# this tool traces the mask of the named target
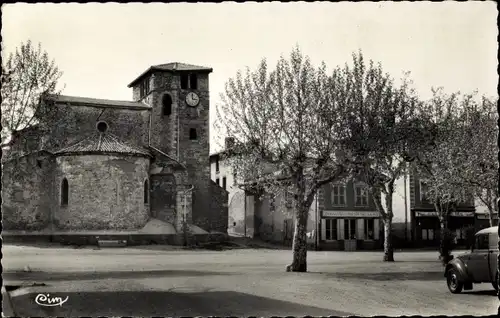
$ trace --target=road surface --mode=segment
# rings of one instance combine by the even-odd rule
[[[244,249],[220,251],[125,248],[103,249],[42,248],[8,245],[3,247],[4,285],[29,285],[35,283],[46,285],[18,289],[11,292],[12,303],[17,315],[26,316],[232,316],[312,315],[361,316],[384,315],[390,316],[413,315],[496,315],[498,300],[490,284],[475,285],[474,290],[454,295],[447,290],[442,267],[437,258],[437,252],[413,252],[395,253],[395,263],[383,263],[381,252],[308,252],[308,273],[285,273],[285,267],[291,259],[291,252],[286,250]],[[68,299],[63,305],[50,307],[38,305],[34,298],[39,294]]]

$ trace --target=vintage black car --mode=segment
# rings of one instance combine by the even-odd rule
[[[494,226],[481,230],[476,233],[474,243],[470,252],[458,256],[450,261],[446,266],[444,275],[447,280],[447,286],[452,293],[459,293],[463,290],[472,290],[474,283],[491,283],[496,290],[498,290],[499,275],[497,271],[498,247],[499,238],[498,235],[498,227]]]

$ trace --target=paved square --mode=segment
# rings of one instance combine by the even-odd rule
[[[23,316],[45,316],[49,315],[72,316],[104,316],[199,315],[236,315],[240,316],[259,315],[263,316],[278,315],[359,315],[363,316],[382,315],[394,316],[407,315],[491,315],[496,313],[498,301],[491,284],[475,285],[474,290],[454,295],[447,290],[442,267],[437,258],[437,252],[401,252],[395,254],[396,263],[383,263],[381,252],[308,252],[308,273],[285,273],[285,266],[291,259],[291,251],[260,249],[246,249],[219,251],[189,250],[143,249],[139,248],[105,249],[40,248],[15,246],[3,246],[4,285],[29,284],[35,282],[47,285],[14,290],[11,294],[16,314]],[[46,307],[35,304],[34,299],[38,293],[69,298],[62,306]],[[28,264],[31,272],[22,271]]]

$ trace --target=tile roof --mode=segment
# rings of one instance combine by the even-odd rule
[[[190,64],[175,62],[170,63],[155,65],[151,66],[127,86],[132,87],[135,83],[149,73],[155,70],[166,71],[194,71],[207,72],[211,72],[214,70],[209,67],[201,66]]]
[[[55,155],[61,155],[75,153],[113,153],[128,154],[146,156],[150,156],[149,151],[141,147],[130,145],[118,139],[118,137],[108,133],[95,133],[69,146],[54,152]]]
[[[139,110],[146,110],[151,109],[151,107],[140,102],[115,100],[99,99],[83,97],[72,96],[60,95],[50,95],[45,99],[54,101],[57,103],[68,103],[77,105],[92,106],[112,108],[132,109]]]
[[[176,71],[212,71],[212,68],[183,63],[175,62],[171,62],[173,63],[169,63],[152,66],[154,69]]]

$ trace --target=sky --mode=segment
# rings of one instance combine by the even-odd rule
[[[132,100],[132,90],[126,86],[151,65],[173,62],[181,62],[212,67],[214,72],[210,75],[210,120],[212,124],[216,116],[215,109],[228,79],[247,67],[255,69],[262,58],[266,58],[270,66],[274,66],[281,54],[287,57],[296,45],[318,66],[323,60],[330,68],[350,62],[352,53],[361,49],[365,58],[380,62],[385,70],[398,80],[408,70],[416,90],[422,98],[430,98],[432,87],[443,87],[446,92],[471,92],[475,90],[488,96],[498,96],[496,2],[422,2],[394,3],[352,2],[234,3],[102,4],[3,4],[2,27],[3,54],[7,54],[29,39],[36,44],[40,43],[63,72],[60,84],[65,86],[62,94],[107,99]],[[222,136],[218,136],[211,129],[211,153],[220,150]]]

